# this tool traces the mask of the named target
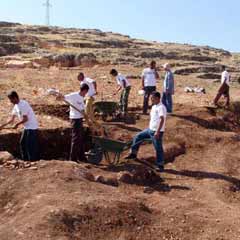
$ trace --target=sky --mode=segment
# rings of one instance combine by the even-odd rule
[[[240,52],[240,0],[234,0],[155,0],[50,0],[52,5],[51,10],[51,25],[64,27],[91,28],[100,29],[104,31],[111,31],[129,35],[135,38],[165,42],[170,42],[187,43],[197,45],[207,45],[235,52]],[[0,5],[0,21],[7,21],[41,25],[46,24],[45,15],[45,9],[43,4],[47,0],[1,0]]]

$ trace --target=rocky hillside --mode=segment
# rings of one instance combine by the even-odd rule
[[[110,32],[105,32],[95,29],[81,29],[53,27],[23,25],[16,23],[0,22],[0,46],[1,66],[11,66],[17,63],[21,66],[34,67],[42,66],[47,67],[54,65],[65,67],[72,67],[82,65],[90,65],[98,63],[109,64],[129,64],[137,67],[145,65],[150,59],[154,59],[158,61],[170,61],[175,67],[180,67],[204,65],[213,65],[217,63],[227,62],[235,67],[234,58],[230,52],[220,49],[212,48],[208,46],[202,46],[202,47],[184,44],[149,42],[137,39],[133,39],[128,36]],[[20,64],[19,61],[25,61]]]

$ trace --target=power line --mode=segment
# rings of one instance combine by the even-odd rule
[[[50,26],[50,9],[52,6],[50,2],[50,0],[46,0],[46,3],[42,4],[46,7],[46,25],[49,26]]]

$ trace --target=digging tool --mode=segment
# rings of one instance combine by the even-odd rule
[[[82,114],[82,111],[80,110],[75,106],[66,100],[65,100],[63,95],[58,91],[60,90],[54,89],[48,89],[47,91],[47,95],[58,97],[60,97],[62,101],[66,103],[66,104],[74,109],[78,112]],[[90,122],[87,115],[84,114],[85,119],[90,129],[92,129],[93,132],[98,133],[99,133],[99,129],[94,128],[93,124],[91,123]],[[102,129],[100,129],[101,133],[102,136],[107,135],[106,131],[102,126]]]

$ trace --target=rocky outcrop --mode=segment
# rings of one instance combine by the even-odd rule
[[[22,24],[9,22],[1,21],[0,22],[0,28],[3,27],[14,27],[15,26],[20,25]]]
[[[31,68],[33,67],[33,63],[30,61],[13,60],[11,60],[7,62],[6,61],[5,67],[10,68]]]
[[[59,67],[74,67],[82,65],[85,66],[91,66],[97,63],[96,57],[95,55],[91,53],[86,53],[88,54],[65,54],[57,55],[53,57],[53,64]]]
[[[213,65],[209,66],[204,66],[192,67],[180,68],[174,71],[175,74],[182,75],[188,75],[194,73],[220,73],[222,70],[222,65]]]
[[[221,75],[220,74],[210,73],[205,73],[207,74],[202,74],[197,76],[198,78],[203,79],[221,79]]]

